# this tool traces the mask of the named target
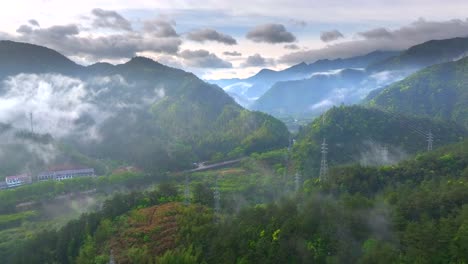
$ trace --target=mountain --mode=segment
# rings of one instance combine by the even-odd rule
[[[52,73],[71,74],[80,69],[81,67],[61,54],[53,50],[43,47],[31,44],[4,40],[0,40],[0,80],[7,76],[22,73]]]
[[[467,134],[467,130],[456,124],[449,122],[434,121],[430,119],[405,116],[379,110],[355,106],[347,107],[341,106],[332,108],[309,125],[300,129],[293,153],[297,168],[306,175],[317,175],[320,166],[321,152],[321,144],[325,138],[328,145],[328,162],[330,166],[348,163],[359,163],[363,165],[379,165],[392,164],[404,159],[415,153],[425,151],[427,147],[427,133],[432,132],[434,137],[433,147],[436,148],[446,144],[463,140]]]
[[[395,83],[387,87],[375,95],[369,96],[366,102],[372,106],[388,110],[424,116],[445,120],[449,120],[454,121],[468,128],[468,57],[456,61],[440,64],[429,67],[417,72],[403,80]]]
[[[267,69],[263,69],[253,76],[245,79],[232,79],[210,80],[209,82],[219,85],[225,90],[232,93],[235,93],[251,100],[254,100],[264,94],[271,86],[280,81],[298,80],[310,77],[312,73],[348,68],[364,68],[373,63],[380,61],[398,54],[398,52],[390,51],[374,51],[374,52],[361,56],[343,59],[328,60],[328,59],[321,60],[308,64],[303,62],[281,71],[276,71]]]
[[[256,151],[260,151],[287,145],[289,134],[286,127],[279,121],[263,113],[247,111],[240,106],[218,86],[205,83],[191,73],[165,66],[148,58],[136,57],[126,63],[118,65],[100,63],[85,67],[77,65],[54,51],[39,46],[12,42],[0,42],[0,57],[19,62],[11,69],[1,61],[1,75],[6,76],[0,87],[0,103],[4,103],[9,107],[4,108],[9,114],[0,115],[1,121],[7,124],[13,123],[20,128],[29,129],[29,113],[35,113],[34,120],[35,130],[41,133],[50,133],[55,140],[71,146],[76,150],[94,158],[136,165],[147,170],[156,171],[188,167],[194,161],[212,159],[215,155],[218,159],[236,157]],[[35,54],[30,63],[26,63],[23,54]],[[23,51],[20,53],[6,52],[11,49]]]
[[[431,65],[460,59],[468,54],[468,38],[451,38],[453,39],[435,40],[431,40],[418,45],[413,46],[396,56],[371,64],[368,68],[369,71],[374,72],[378,71],[401,70],[417,70]]]
[[[362,87],[360,86],[367,74],[361,70],[346,69],[342,70],[312,74],[314,75],[307,79],[290,81],[278,82],[272,86],[269,90],[254,103],[251,108],[260,111],[268,113],[278,117],[285,116],[306,116],[312,114],[317,114],[321,112],[325,109],[337,104],[344,103],[348,104],[357,101],[360,95],[358,91]]]

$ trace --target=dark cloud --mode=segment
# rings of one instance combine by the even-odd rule
[[[357,33],[358,35],[368,39],[390,38],[392,37],[392,33],[388,30],[384,28],[377,28],[362,32]]]
[[[221,33],[215,30],[207,28],[203,29],[201,29],[190,32],[187,34],[187,38],[194,41],[204,43],[202,42],[209,41],[214,41],[222,43],[228,45],[236,45],[237,41],[231,36],[226,34]]]
[[[98,8],[92,10],[92,14],[94,15],[93,24],[93,26],[100,28],[108,28],[116,30],[120,30],[131,31],[132,29],[131,23],[117,12],[109,10],[105,10]]]
[[[30,19],[29,21],[28,19],[28,23],[33,26],[40,27],[40,25],[38,21],[34,19]]]
[[[296,50],[300,49],[300,47],[298,45],[294,44],[288,44],[284,46],[285,49]]]
[[[241,56],[243,55],[239,52],[235,51],[229,52],[231,51],[227,51],[223,52],[223,55],[230,56]]]
[[[16,31],[17,33],[24,34],[28,34],[32,32],[33,31],[32,27],[31,27],[27,25],[21,25]]]
[[[327,31],[321,32],[320,39],[325,42],[329,42],[337,40],[337,39],[342,38],[344,37],[342,33],[337,30],[330,30],[332,31]]]
[[[296,37],[291,33],[287,31],[284,25],[278,24],[263,24],[265,25],[260,25],[256,27],[249,32],[246,37],[251,40],[255,42],[264,42],[273,44],[280,43],[288,43],[296,41]]]
[[[174,27],[176,22],[172,21],[168,21],[163,19],[153,19],[155,20],[150,20],[144,21],[143,27],[145,32],[152,34],[157,37],[177,37],[179,36],[175,30]]]
[[[376,50],[403,50],[415,45],[431,40],[447,39],[457,37],[468,37],[468,19],[464,20],[457,19],[439,22],[427,21],[422,18],[410,24],[394,30],[388,30],[384,31],[379,28],[356,34],[362,38],[360,38],[349,41],[333,44],[321,49],[301,51],[294,52],[283,56],[278,61],[287,64],[296,64],[303,61],[308,62],[313,62],[320,59],[348,58],[354,56],[363,55]]]
[[[223,60],[216,56],[216,55],[205,50],[185,50],[181,52],[180,51],[179,56],[184,59],[184,63],[189,67],[204,68],[232,68],[232,64],[229,62]]]
[[[80,31],[77,25],[54,26],[47,28],[32,28],[23,24],[17,31],[20,35],[16,36],[8,35],[3,32],[4,37],[13,40],[22,41],[46,46],[56,50],[68,56],[79,56],[93,61],[103,59],[117,59],[133,57],[139,52],[143,52],[147,51],[159,53],[173,54],[177,53],[182,42],[179,38],[174,37],[168,38],[159,38],[151,35],[134,32],[128,32],[124,34],[115,34],[98,37],[79,36]]]
[[[250,56],[248,57],[245,62],[240,65],[243,67],[258,67],[269,66],[274,65],[274,61],[275,60],[262,57],[260,54],[256,54],[252,56]]]

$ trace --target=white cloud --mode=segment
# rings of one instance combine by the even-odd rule
[[[78,79],[54,74],[44,74],[40,75],[32,74],[20,74],[16,76],[10,77],[3,82],[1,87],[2,95],[0,98],[0,122],[11,124],[18,128],[29,129],[30,125],[29,120],[29,114],[33,112],[34,128],[37,133],[49,133],[55,137],[61,138],[79,132],[77,120],[86,115],[92,116],[95,122],[99,122],[107,118],[109,114],[100,110],[92,103],[93,99],[93,95],[87,89],[88,84]],[[99,136],[94,125],[90,130],[82,131],[81,135],[96,140]],[[96,80],[96,83],[104,84],[108,81]]]

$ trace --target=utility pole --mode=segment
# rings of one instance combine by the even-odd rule
[[[319,177],[321,181],[326,180],[328,174],[328,170],[327,157],[328,149],[325,137],[321,146],[321,151],[322,155],[320,171],[320,175]]]
[[[219,176],[216,176],[216,179],[214,188],[213,192],[214,196],[214,210],[217,218],[218,214],[219,216],[220,210],[220,193],[218,184],[218,180]]]
[[[186,206],[190,204],[190,187],[189,176],[187,175],[185,175],[184,188],[184,203]]]
[[[427,151],[432,151],[433,147],[433,135],[431,131],[429,131],[429,133],[427,135],[427,140],[428,144],[427,147]]]

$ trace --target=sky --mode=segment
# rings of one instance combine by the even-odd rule
[[[87,65],[100,61],[122,63],[135,56],[146,56],[167,65],[193,72],[203,79],[244,78],[253,75],[263,68],[280,70],[301,62],[311,63],[320,59],[344,58],[366,54],[376,50],[403,50],[411,46],[433,39],[441,39],[457,37],[468,37],[468,0],[385,0],[330,0],[326,1],[306,0],[209,0],[199,1],[191,0],[84,0],[76,1],[54,0],[15,0],[2,3],[0,11],[0,38],[43,45],[58,51],[80,64]]]

